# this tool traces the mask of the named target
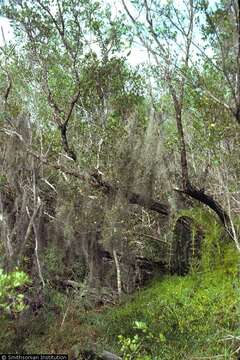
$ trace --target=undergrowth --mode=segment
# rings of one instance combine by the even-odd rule
[[[68,353],[71,359],[81,359],[81,350],[89,348],[96,350],[105,349],[121,355],[123,359],[148,360],[152,359],[169,360],[212,359],[216,358],[230,360],[239,358],[238,347],[240,350],[240,298],[239,255],[233,245],[225,242],[218,224],[212,221],[210,227],[208,217],[204,215],[201,220],[205,230],[205,237],[202,247],[202,259],[197,266],[193,266],[189,274],[185,276],[168,276],[154,279],[148,287],[140,290],[133,295],[125,297],[118,306],[104,306],[94,310],[85,308],[77,303],[72,295],[65,296],[58,308],[58,312],[54,313],[52,306],[45,306],[36,317],[31,320],[31,331],[26,327],[26,337],[22,336],[24,343],[21,348],[25,353]],[[56,297],[51,296],[49,300],[56,303]],[[8,322],[8,332],[12,329]],[[3,339],[2,344],[7,343],[2,334]]]
[[[90,347],[107,349],[122,355],[124,359],[157,359],[161,360],[180,359],[201,359],[201,357],[208,357],[212,360],[216,355],[225,360],[237,359],[237,349],[240,345],[239,316],[239,307],[240,293],[238,267],[238,256],[234,248],[227,246],[224,251],[224,256],[214,270],[190,274],[184,277],[170,276],[154,280],[146,289],[142,289],[133,296],[127,297],[121,305],[102,309],[86,311],[75,306],[70,302],[62,313],[49,322],[42,334],[28,334],[24,348],[26,352],[66,352],[72,357],[76,350],[80,353],[82,349]]]
[[[119,352],[122,342],[116,343],[119,334],[125,339],[133,340],[136,333],[140,339],[141,351],[135,359],[145,359],[146,354],[152,359],[197,359],[203,357],[219,356],[224,359],[237,359],[236,349],[240,346],[239,315],[239,303],[240,297],[236,250],[227,249],[224,265],[212,271],[208,271],[196,274],[191,274],[184,277],[171,276],[160,280],[155,280],[150,287],[140,292],[124,305],[110,310],[99,319],[99,324],[105,332],[105,343],[111,343],[115,350]],[[146,334],[134,326],[137,320],[146,324],[148,330]],[[148,333],[153,334],[153,341],[149,344]]]

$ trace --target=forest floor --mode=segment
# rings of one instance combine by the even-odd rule
[[[7,343],[6,337],[13,337],[14,332],[15,339],[8,348],[0,350],[10,350],[19,345],[24,353],[68,353],[71,359],[81,359],[80,353],[85,349],[93,349],[97,352],[103,349],[116,353],[126,359],[157,359],[161,360],[188,359],[239,359],[238,349],[240,345],[240,300],[239,259],[235,249],[228,247],[212,269],[209,263],[209,268],[204,271],[193,271],[186,276],[166,276],[162,278],[153,280],[145,289],[141,289],[134,294],[123,298],[120,304],[103,306],[94,309],[78,306],[75,297],[67,297],[61,311],[57,313],[49,308],[42,309],[28,327],[24,326],[16,331],[12,323],[7,323],[5,330],[0,336],[1,346]],[[55,293],[55,303],[62,304],[63,299],[59,294],[59,300]]]

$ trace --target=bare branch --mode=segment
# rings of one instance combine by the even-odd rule
[[[151,42],[144,39],[142,35],[138,33],[138,36],[143,45],[154,58],[156,62],[159,66],[160,64],[158,57],[162,58],[169,67],[170,63],[170,55],[159,41],[158,36],[154,30],[153,25],[150,20],[148,21],[149,31],[153,38],[156,44],[159,51],[154,49]],[[223,107],[232,114],[236,117],[236,112],[226,103],[215,95],[205,86],[204,87],[200,85],[201,86],[201,90],[215,102]],[[191,77],[188,76],[182,67],[181,67],[176,64],[174,64],[175,71],[183,78],[185,79],[186,83],[188,83],[192,86],[194,86]],[[137,27],[137,21],[131,13],[124,0],[121,1],[127,14],[135,26]],[[192,26],[192,21],[189,27],[189,32]],[[172,24],[176,27],[175,23]],[[192,41],[191,39],[191,43],[193,43]],[[240,112],[239,115],[240,117]]]
[[[80,97],[81,91],[80,89],[79,89],[73,98],[70,104],[70,105],[69,109],[65,116],[64,122],[64,126],[67,126],[70,118],[72,114],[74,108]]]
[[[44,4],[41,0],[36,0],[36,1],[45,12],[49,15],[57,30],[61,36],[62,37],[64,37],[64,29],[65,28],[61,29],[57,21],[54,17],[49,8],[45,5]]]

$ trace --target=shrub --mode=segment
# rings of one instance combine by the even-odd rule
[[[23,286],[29,283],[30,279],[28,275],[24,272],[16,268],[14,272],[9,273],[5,273],[2,268],[0,271],[0,308],[3,313],[11,313],[20,312],[25,308],[24,299],[24,295],[18,290]]]

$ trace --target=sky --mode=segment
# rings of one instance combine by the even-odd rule
[[[130,64],[135,65],[145,63],[149,61],[148,55],[145,48],[139,44],[134,44],[129,55],[128,60]],[[11,28],[9,20],[5,18],[0,16],[0,46],[4,46],[4,41],[9,42],[13,37],[13,32]],[[105,3],[111,5],[113,13],[113,15],[117,15],[121,11],[123,11],[123,7],[122,2],[121,0],[104,0]],[[173,3],[179,7],[181,7],[183,3],[183,0],[175,0]],[[211,6],[212,4],[213,6],[216,1],[217,0],[210,0],[209,2]],[[166,0],[161,0],[161,3],[168,1]]]
[[[10,21],[9,20],[5,18],[0,16],[0,46],[4,46],[4,41],[9,42],[13,37],[13,32],[10,25]],[[132,49],[132,50],[129,56],[129,62],[133,65],[140,64],[147,61],[148,57],[146,51],[143,47],[135,45]],[[120,10],[121,11],[123,10],[123,6],[122,5],[121,0],[117,0],[117,1],[113,0],[107,1],[109,0],[105,0],[105,3],[109,3],[112,7],[113,13],[118,14]]]
[[[4,44],[4,38],[8,41],[13,37],[13,33],[9,22],[6,18],[0,17],[0,26],[1,30],[0,39],[0,46],[3,46]]]

